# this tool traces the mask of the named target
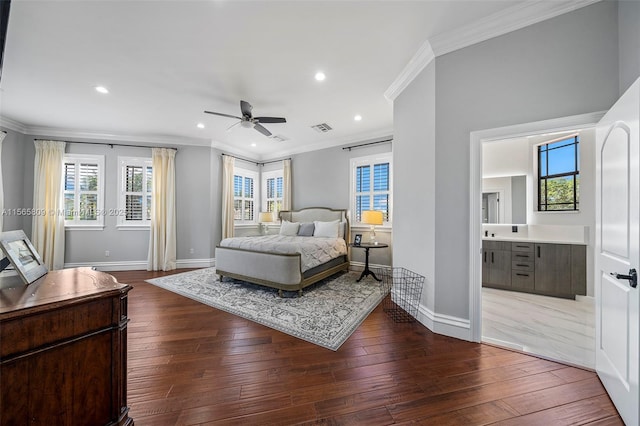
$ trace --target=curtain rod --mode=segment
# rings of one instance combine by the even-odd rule
[[[157,146],[133,145],[131,144],[109,143],[103,142],[95,142],[73,141],[59,141],[61,142],[77,144],[100,145],[105,145],[111,148],[115,146],[131,147],[144,148],[150,148],[148,149],[157,148],[164,148],[173,150],[178,151],[178,148],[175,147]],[[45,139],[34,139],[37,140],[45,140]],[[47,140],[51,139],[46,139]]]
[[[230,154],[223,153],[220,155],[224,156],[228,156],[233,158],[239,160],[254,164],[258,166],[263,166],[266,164],[274,163],[285,160],[291,160],[291,158],[286,158],[278,160],[274,160],[265,162],[258,162],[240,157],[235,156]]]
[[[341,149],[351,151],[352,149],[366,146],[378,144],[383,143],[390,143],[393,141],[393,138],[388,139],[379,141],[366,143],[344,147]]]

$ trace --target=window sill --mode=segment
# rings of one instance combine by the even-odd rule
[[[150,229],[150,225],[117,225],[116,228],[118,230],[131,231],[148,230]]]
[[[65,231],[69,230],[74,231],[78,230],[87,231],[100,231],[104,230],[104,225],[66,225],[65,227]]]
[[[357,225],[353,225],[349,228],[353,231],[355,230],[360,231],[368,231],[372,230],[370,225],[362,224],[355,224]],[[375,226],[375,232],[388,233],[392,232],[392,226],[390,225],[383,225],[379,226]]]
[[[245,223],[243,224],[234,224],[234,228],[246,228],[257,227],[260,225],[257,223]]]
[[[548,214],[546,213],[555,214],[578,214],[582,212],[579,210],[553,210],[541,211],[537,210],[539,211],[535,211],[535,213],[542,214]]]

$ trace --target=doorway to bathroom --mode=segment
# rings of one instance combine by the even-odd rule
[[[587,368],[595,368],[595,319],[593,289],[593,245],[595,218],[593,195],[595,167],[593,150],[595,142],[595,132],[593,125],[600,119],[596,114],[566,119],[567,124],[573,120],[573,125],[543,127],[544,122],[472,134],[472,143],[475,136],[477,161],[476,178],[472,177],[472,189],[477,188],[472,200],[483,207],[473,212],[472,237],[477,243],[472,242],[472,333],[480,341]],[[510,242],[519,241],[582,244],[586,247],[586,265],[587,291],[573,299],[538,294],[534,291],[513,290],[506,286],[483,286],[483,257],[482,244],[485,239]],[[582,201],[579,212],[537,212],[537,180],[536,147],[543,143],[576,134],[580,134],[581,148],[587,154],[580,156],[580,186]],[[484,194],[496,194],[498,189],[502,192],[494,206],[505,213],[491,215],[490,197]],[[516,176],[524,182],[520,185],[511,183]],[[474,149],[472,144],[472,164],[474,164]],[[510,264],[514,254],[508,252]]]

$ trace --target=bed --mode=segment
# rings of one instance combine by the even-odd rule
[[[254,237],[242,237],[228,238],[221,241],[215,251],[216,273],[221,277],[230,277],[278,289],[280,297],[284,291],[297,291],[301,297],[304,288],[332,275],[350,269],[347,250],[349,238],[349,224],[346,210],[316,207],[292,211],[280,211],[279,216],[282,222],[281,226],[291,230],[298,224],[298,231],[294,234]],[[331,228],[332,232],[336,221],[338,225],[338,235],[334,238],[333,234],[325,236],[309,236],[310,223],[314,223],[316,232]],[[306,242],[310,243],[314,252],[310,255],[302,250]],[[298,232],[308,235],[302,237]],[[299,228],[305,227],[304,232]]]

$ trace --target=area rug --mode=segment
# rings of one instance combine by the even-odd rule
[[[387,292],[382,284],[370,278],[357,282],[358,273],[340,273],[306,288],[302,297],[297,297],[297,293],[285,293],[285,297],[279,297],[277,290],[225,277],[223,281],[219,280],[214,268],[205,268],[184,273],[146,280],[149,283],[216,308],[242,317],[334,351],[338,349],[382,300]]]

